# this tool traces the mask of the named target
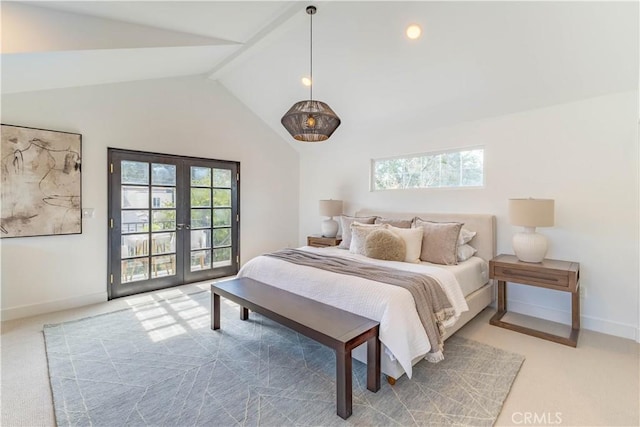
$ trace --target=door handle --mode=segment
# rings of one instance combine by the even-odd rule
[[[190,229],[190,225],[188,224],[176,224],[176,228],[177,230]]]

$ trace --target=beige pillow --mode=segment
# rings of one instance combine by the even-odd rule
[[[373,224],[377,216],[365,217],[354,217],[343,215],[340,218],[342,234],[341,233],[342,240],[338,248],[348,249],[350,248],[351,238],[351,229],[350,227],[353,222],[356,221],[362,224]]]
[[[349,252],[357,254],[365,255],[365,243],[367,235],[373,231],[377,229],[385,229],[389,227],[388,225],[384,224],[379,225],[369,224],[362,224],[354,221],[351,225],[351,242],[349,248]]]
[[[406,255],[405,244],[402,238],[393,232],[387,229],[374,229],[366,236],[364,248],[365,251],[364,255],[368,257],[382,260],[395,261],[404,261]]]
[[[458,238],[463,224],[459,223],[443,223],[424,221],[419,218],[415,218],[415,227],[423,227],[424,231],[423,236],[422,247],[420,260],[438,264],[451,265],[457,264],[457,254]]]
[[[405,244],[406,251],[405,252],[405,262],[414,263],[419,263],[420,259],[423,236],[423,227],[405,229],[407,228],[401,228],[390,226],[389,230],[401,237]]]
[[[398,219],[387,218],[377,217],[374,223],[377,224],[388,224],[394,227],[399,228],[407,229],[411,228],[413,220],[412,219],[408,220]]]

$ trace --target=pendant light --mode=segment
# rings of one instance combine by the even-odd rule
[[[341,123],[340,119],[330,107],[324,102],[313,100],[313,52],[312,48],[313,44],[313,34],[312,17],[317,11],[316,7],[311,5],[306,8],[306,11],[310,16],[310,99],[297,102],[293,105],[281,119],[281,123],[296,140],[304,142],[321,142],[327,140]]]

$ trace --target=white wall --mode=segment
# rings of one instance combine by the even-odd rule
[[[83,219],[83,233],[79,235],[2,239],[1,306],[3,319],[7,319],[106,300],[107,282],[107,147],[111,147],[237,161],[241,162],[241,261],[245,262],[260,253],[293,244],[298,238],[299,155],[219,84],[201,77],[186,77],[6,95],[2,99],[2,123],[80,133],[83,137],[83,185],[82,206],[95,208],[95,219]]]
[[[300,244],[305,235],[319,232],[318,200],[326,198],[345,200],[345,213],[351,214],[363,207],[396,211],[491,213],[498,217],[498,253],[512,253],[511,236],[517,229],[507,222],[507,199],[515,197],[553,198],[556,202],[556,226],[539,230],[551,240],[548,257],[581,262],[581,283],[587,294],[582,301],[582,327],[635,339],[638,327],[639,260],[638,235],[639,222],[638,141],[638,91],[615,94],[503,116],[464,123],[436,130],[422,130],[419,119],[390,125],[381,120],[364,126],[347,121],[325,145],[301,146]],[[370,159],[476,145],[485,146],[485,185],[483,189],[369,191]],[[518,285],[509,285],[509,309],[570,324],[569,294]]]

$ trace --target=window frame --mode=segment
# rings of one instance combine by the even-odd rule
[[[370,171],[369,176],[369,188],[370,192],[394,191],[409,190],[449,190],[472,189],[481,189],[485,188],[486,182],[486,164],[485,160],[486,148],[482,145],[470,146],[441,150],[385,157],[375,158],[370,159],[369,166]],[[460,153],[475,150],[482,150],[482,185],[456,186],[413,187],[405,188],[376,188],[376,162],[400,159],[410,159],[422,157],[429,157],[452,153]]]

